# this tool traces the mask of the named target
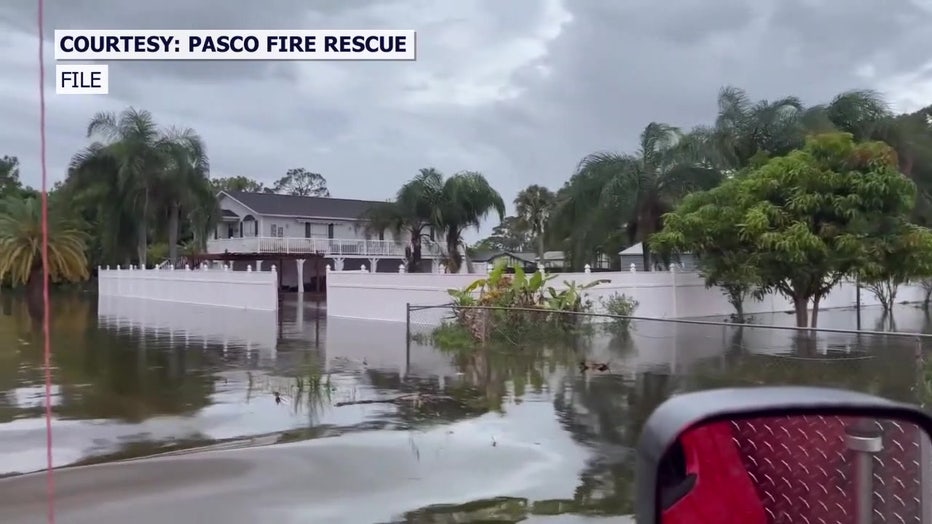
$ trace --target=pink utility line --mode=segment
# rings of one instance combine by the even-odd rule
[[[53,458],[52,435],[52,397],[51,393],[52,379],[50,321],[49,261],[48,252],[49,235],[48,214],[46,120],[44,52],[44,0],[37,0],[38,8],[37,24],[38,32],[39,85],[38,85],[40,109],[39,113],[41,178],[41,223],[42,235],[43,301],[44,308],[43,323],[44,366],[45,378],[45,411],[46,433],[47,477],[47,522],[51,524],[55,523]]]

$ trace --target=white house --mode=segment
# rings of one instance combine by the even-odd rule
[[[367,269],[382,272],[397,272],[405,257],[405,248],[409,245],[407,237],[395,238],[390,231],[368,235],[363,217],[366,211],[382,202],[324,197],[309,197],[264,193],[221,191],[218,196],[221,218],[211,239],[207,243],[207,253],[213,255],[222,254],[261,255],[254,264],[261,267],[260,257],[267,260],[274,254],[288,255],[288,260],[295,260],[296,255],[307,254],[309,259],[319,255],[335,270],[356,270],[365,265]],[[302,276],[306,287],[311,272],[303,272],[304,259],[298,259],[299,268],[282,267],[283,285],[297,287],[296,275],[310,273]],[[440,247],[436,242],[422,242],[422,255],[425,260],[435,260],[442,254]]]

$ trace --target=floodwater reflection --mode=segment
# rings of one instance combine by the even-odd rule
[[[157,454],[314,441],[317,448],[339,452],[338,442],[367,442],[370,474],[384,478],[378,485],[353,484],[362,473],[330,471],[359,492],[315,502],[316,507],[368,522],[444,522],[487,519],[505,522],[561,516],[560,523],[632,513],[634,445],[646,418],[659,403],[678,392],[727,385],[776,384],[816,384],[863,390],[905,401],[924,402],[932,388],[926,379],[923,341],[906,337],[824,334],[800,338],[794,333],[754,325],[729,327],[637,321],[626,334],[599,332],[527,347],[494,345],[464,350],[439,347],[420,338],[406,345],[405,324],[325,319],[319,305],[288,297],[280,315],[127,301],[101,302],[83,296],[57,296],[54,309],[54,456],[57,465],[73,465]],[[22,303],[4,296],[0,328],[0,426],[0,475],[35,471],[45,467],[41,344]],[[896,315],[899,330],[929,331],[928,315],[905,305]],[[356,495],[388,501],[379,513],[350,502]],[[825,312],[821,321],[833,328],[850,321],[850,312]],[[412,330],[428,333],[434,325],[413,319]],[[607,370],[582,370],[584,362],[605,362]],[[397,477],[403,469],[416,480]]]

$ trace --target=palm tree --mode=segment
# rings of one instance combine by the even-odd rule
[[[114,157],[103,153],[103,145],[96,143],[73,156],[63,187],[52,194],[69,201],[69,207],[79,213],[84,222],[89,225],[89,231],[93,231],[89,248],[95,263],[100,264],[121,263],[129,266],[134,251],[137,217],[131,204],[131,200],[124,192],[126,188],[119,185],[119,168]]]
[[[434,168],[422,168],[414,178],[401,187],[394,202],[374,207],[366,214],[367,230],[372,231],[394,230],[398,234],[407,230],[410,240],[409,267],[416,266],[421,257],[421,242],[425,235],[424,231],[429,228],[444,235],[448,259],[447,266],[451,272],[458,272],[464,260],[460,248],[463,243],[462,233],[469,227],[479,227],[481,221],[490,211],[496,211],[502,220],[505,208],[503,199],[481,174],[474,172],[462,172],[445,179],[441,173]]]
[[[199,220],[200,231],[196,229],[194,233],[200,239],[205,238],[213,214],[203,213],[216,207],[216,201],[208,178],[209,164],[205,146],[200,136],[191,129],[179,130],[172,129],[163,138],[168,156],[162,176],[162,183],[158,186],[164,190],[158,196],[159,204],[168,212],[168,235],[169,259],[173,265],[177,262],[181,214],[183,210],[187,211],[189,219]]]
[[[893,130],[893,115],[881,94],[871,90],[851,90],[839,94],[830,103],[809,107],[803,116],[807,132],[814,133],[841,131],[851,133],[856,141],[869,140],[883,140],[891,137]]]
[[[434,221],[434,215],[442,186],[442,177],[434,168],[420,169],[418,175],[403,185],[399,190],[394,201],[381,204],[370,208],[364,215],[367,233],[376,233],[388,230],[393,232],[397,240],[407,235],[409,244],[406,248],[406,265],[409,272],[419,272],[422,256],[422,242],[430,236],[427,232]]]
[[[470,226],[478,229],[482,220],[491,212],[496,212],[500,221],[504,219],[505,207],[502,197],[488,182],[482,174],[475,172],[460,172],[446,179],[440,187],[438,204],[431,211],[431,221],[437,230],[444,234],[449,268],[452,273],[458,272],[463,263],[463,253],[460,249],[463,245],[463,234]],[[441,175],[433,170],[429,170],[433,189],[437,187],[435,182],[442,179]],[[437,194],[432,192],[431,197]]]
[[[681,198],[690,192],[712,188],[722,180],[719,170],[703,167],[703,158],[693,145],[678,128],[660,123],[650,123],[640,136],[640,148],[636,154],[594,153],[582,159],[574,176],[578,180],[595,180],[596,184],[581,184],[576,189],[571,178],[570,189],[564,196],[563,206],[570,206],[586,215],[612,220],[611,227],[617,230],[624,230],[630,243],[642,242],[644,269],[651,270],[651,257],[645,239],[662,228],[661,216],[672,210]],[[573,228],[585,227],[585,222]]]
[[[22,198],[9,197],[0,202],[0,282],[8,282],[14,286],[25,285],[29,302],[31,307],[42,303],[43,278],[41,202],[35,197]],[[86,249],[87,236],[79,223],[61,212],[61,206],[50,206],[48,217],[48,277],[53,282],[75,282],[85,280],[89,277]]]
[[[555,195],[548,188],[534,184],[527,187],[518,194],[514,201],[517,215],[525,229],[537,238],[538,260],[543,265],[545,249],[545,229],[554,203]]]
[[[712,129],[714,154],[723,159],[732,171],[749,166],[756,155],[780,156],[802,146],[805,138],[804,121],[805,111],[802,102],[796,97],[787,97],[773,101],[762,100],[753,102],[744,90],[729,86],[721,89],[718,96],[718,115]]]
[[[147,111],[128,108],[117,115],[113,113],[97,113],[88,125],[87,137],[101,139],[101,144],[95,148],[97,154],[111,157],[117,166],[117,185],[126,198],[135,216],[137,255],[140,266],[145,266],[149,235],[150,220],[153,214],[154,192],[162,178],[174,146],[158,128],[151,114]]]

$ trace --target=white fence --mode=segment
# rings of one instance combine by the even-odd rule
[[[168,307],[154,300],[110,296],[100,296],[98,302],[98,324],[120,331],[149,332],[165,336],[173,346],[176,340],[179,345],[193,346],[210,343],[240,345],[274,356],[278,338],[278,314],[274,311],[261,311],[241,309],[219,309],[213,306],[177,303]]]
[[[276,271],[235,271],[217,268],[207,269],[118,269],[98,269],[98,292],[101,297],[113,297],[134,298],[158,301],[266,311],[278,310],[278,275]]]
[[[483,275],[471,274],[403,273],[374,273],[329,271],[327,275],[327,315],[331,317],[394,321],[406,321],[406,304],[419,305],[437,305],[450,303],[449,289],[461,289]],[[566,281],[584,284],[599,279],[610,280],[589,290],[587,295],[594,303],[596,312],[601,309],[600,301],[614,294],[623,294],[639,302],[635,316],[657,318],[691,318],[733,314],[734,310],[718,288],[707,289],[701,276],[695,273],[670,272],[629,272],[561,273],[550,283],[556,288],[564,287]],[[821,301],[820,309],[851,307],[856,304],[857,289],[853,282],[843,282]],[[747,300],[744,311],[749,314],[792,311],[792,304],[781,295],[768,295],[762,300]],[[901,286],[896,302],[916,302],[924,298],[923,290],[917,286]],[[861,303],[866,306],[879,304],[873,293],[861,288]],[[440,310],[433,310],[438,316],[444,313]],[[426,310],[419,315],[429,314]]]

